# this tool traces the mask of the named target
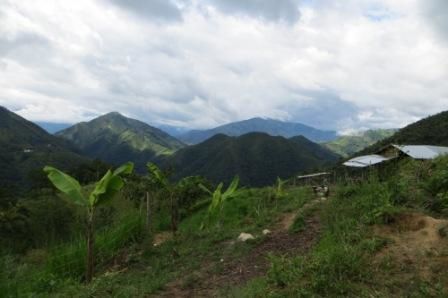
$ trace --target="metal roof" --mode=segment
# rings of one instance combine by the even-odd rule
[[[423,145],[392,145],[407,155],[415,159],[433,159],[441,155],[443,155],[448,154],[448,147],[435,146]]]
[[[390,159],[383,156],[374,154],[375,155],[369,155],[361,156],[351,159],[344,163],[345,166],[352,167],[365,167],[380,163]]]

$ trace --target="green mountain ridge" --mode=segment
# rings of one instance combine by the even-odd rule
[[[92,158],[97,158],[114,164],[118,164],[130,161],[135,162],[138,168],[143,169],[146,163],[162,155],[169,155],[184,147],[184,144],[162,131],[143,122],[134,119],[128,118],[116,112],[112,112],[87,122],[80,123],[59,132],[56,135],[71,141],[76,145],[88,156]]]
[[[335,131],[329,131],[321,130],[299,123],[287,122],[271,119],[254,118],[246,120],[231,123],[207,130],[193,130],[179,136],[179,139],[188,144],[198,144],[208,139],[217,134],[223,134],[229,136],[239,136],[253,132],[261,132],[266,133],[272,136],[282,136],[286,138],[290,138],[298,135],[302,135],[315,142],[320,142],[333,140],[337,137]]]
[[[328,142],[323,143],[324,146],[334,152],[344,157],[350,156],[377,142],[387,138],[391,136],[396,133],[399,129],[378,129],[374,130],[368,130],[360,133],[356,135],[347,135],[341,136],[335,140]]]
[[[263,133],[250,133],[237,137],[230,137],[223,134],[216,135],[202,143],[182,149],[167,159],[163,164],[174,168],[174,178],[180,178],[193,175],[202,175],[214,182],[229,182],[235,175],[239,175],[243,185],[262,186],[273,184],[278,176],[282,178],[289,178],[299,173],[312,170],[316,170],[328,163],[336,162],[340,156],[301,136],[288,139],[278,136],[273,136]]]
[[[431,145],[448,146],[448,111],[445,111],[428,117],[411,124],[401,129],[393,135],[374,144],[361,151],[360,154],[365,154],[374,152],[389,144],[412,145]]]
[[[0,186],[5,187],[18,187],[25,188],[29,185],[31,172],[41,170],[44,165],[51,165],[67,169],[88,161],[88,159],[80,155],[79,151],[72,143],[49,134],[44,130],[35,124],[0,106]]]

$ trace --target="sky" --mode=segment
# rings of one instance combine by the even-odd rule
[[[234,121],[257,117],[263,117],[303,123],[319,128],[336,130],[343,133],[370,128],[393,128],[400,127],[432,114],[448,109],[448,1],[444,0],[136,0],[79,0],[75,1],[43,0],[24,1],[0,0],[0,104],[30,120],[60,123],[72,123],[89,120],[102,114],[113,111],[153,124],[197,128],[208,128]]]

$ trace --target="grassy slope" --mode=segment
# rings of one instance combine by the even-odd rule
[[[377,142],[392,136],[397,130],[393,129],[381,129],[377,130],[369,130],[359,135],[349,136],[342,136],[333,141],[327,142],[323,144],[326,147],[336,153],[344,157],[348,157],[361,150],[376,143]]]
[[[426,118],[409,125],[399,130],[396,134],[362,150],[362,153],[369,153],[374,152],[389,144],[414,145],[433,145],[448,146],[448,111],[443,112]]]
[[[244,190],[239,197],[226,203],[223,211],[221,224],[204,231],[198,230],[204,215],[205,209],[196,210],[181,223],[179,237],[154,248],[148,239],[140,244],[121,251],[124,256],[116,262],[116,266],[101,266],[96,279],[91,285],[85,286],[71,279],[60,278],[56,275],[43,278],[41,274],[21,281],[34,285],[22,288],[22,295],[32,292],[45,296],[97,297],[140,296],[165,293],[169,295],[191,293],[196,293],[197,287],[212,289],[217,296],[246,297],[446,297],[448,280],[448,241],[447,237],[448,221],[436,221],[443,225],[435,227],[435,238],[428,248],[418,238],[413,242],[403,242],[407,246],[399,247],[400,236],[425,234],[430,222],[423,214],[439,217],[447,217],[448,195],[447,171],[448,161],[447,157],[431,162],[404,161],[385,181],[379,181],[373,173],[370,179],[362,183],[336,186],[330,199],[319,205],[322,230],[319,242],[308,254],[284,255],[275,250],[268,260],[270,267],[265,277],[257,277],[244,284],[227,284],[228,278],[219,279],[221,283],[213,283],[209,276],[222,277],[228,260],[248,265],[243,260],[250,258],[258,248],[269,242],[269,238],[261,235],[263,229],[270,228],[288,212],[299,209],[313,197],[310,191],[303,188],[291,188],[283,198],[275,199],[272,188]],[[310,228],[306,219],[314,213],[301,213],[294,226],[295,233],[302,233]],[[232,243],[242,231],[253,233],[259,239],[246,243]],[[414,222],[402,223],[403,215],[411,212],[421,214]],[[403,259],[401,251],[411,244],[415,245],[416,253]],[[30,265],[12,266],[21,272],[32,272]],[[159,216],[155,219],[157,228],[165,219]]]
[[[9,281],[9,291],[19,290],[19,296],[34,293],[43,296],[50,294],[57,296],[84,297],[88,296],[99,297],[112,297],[123,296],[130,297],[143,296],[160,292],[171,281],[180,279],[180,287],[188,289],[197,280],[206,279],[209,274],[215,273],[223,269],[221,259],[228,261],[247,255],[251,248],[263,241],[262,230],[271,227],[283,213],[298,209],[311,198],[310,192],[301,188],[291,189],[281,198],[275,199],[271,188],[243,190],[239,196],[226,204],[223,210],[221,223],[204,230],[198,229],[205,215],[205,208],[199,209],[181,223],[179,236],[173,240],[169,240],[162,245],[154,247],[150,237],[137,246],[130,246],[122,252],[125,257],[116,261],[117,265],[98,266],[100,269],[94,282],[88,286],[76,282],[77,276],[61,278],[59,272],[69,272],[61,267],[56,271],[41,271],[48,269],[43,263],[33,265],[29,263],[10,263],[8,269],[12,277]],[[242,232],[254,233],[259,239],[253,242],[229,244]],[[154,229],[159,232],[159,227],[167,226],[162,223],[167,221],[166,215],[159,214],[154,220]],[[73,250],[62,246],[55,256],[64,255]],[[214,270],[218,271],[206,272],[202,270],[206,264],[213,265]],[[74,259],[67,258],[66,264],[72,263]]]
[[[81,148],[85,154],[93,158],[98,158],[114,164],[119,164],[129,161],[133,161],[139,169],[143,169],[146,163],[158,156],[171,154],[184,146],[181,142],[158,129],[150,126],[145,123],[133,119],[127,118],[117,113],[109,113],[86,123],[80,123],[57,133],[57,135],[71,141]]]

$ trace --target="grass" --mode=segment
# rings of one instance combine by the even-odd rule
[[[401,263],[392,256],[379,259],[378,255],[386,247],[393,244],[390,239],[380,237],[372,231],[374,226],[392,224],[397,214],[411,210],[417,210],[432,213],[437,212],[429,202],[446,192],[444,176],[435,175],[429,180],[415,170],[422,171],[422,165],[407,165],[397,176],[380,181],[374,177],[360,184],[336,186],[331,198],[317,205],[310,204],[298,214],[289,233],[299,233],[305,229],[308,217],[317,213],[320,217],[322,228],[318,244],[307,254],[294,256],[271,254],[269,258],[270,267],[265,277],[258,277],[243,285],[232,287],[223,284],[219,294],[225,297],[445,297],[448,278],[444,265],[434,268],[430,279],[422,279],[416,272],[420,269],[409,264]],[[314,197],[309,188],[293,187],[286,190],[282,197],[276,197],[272,188],[245,189],[235,198],[225,202],[219,221],[204,230],[199,229],[206,214],[207,200],[202,201],[192,208],[190,214],[179,224],[179,235],[157,247],[153,247],[151,237],[125,237],[113,244],[99,256],[100,264],[95,280],[88,286],[78,282],[81,269],[58,271],[58,264],[69,265],[69,261],[54,259],[54,269],[52,269],[52,251],[46,259],[50,261],[42,268],[51,268],[38,272],[34,263],[9,257],[1,260],[4,271],[0,273],[0,293],[10,293],[9,297],[28,296],[32,293],[42,296],[71,297],[138,297],[158,294],[168,289],[174,281],[179,289],[188,289],[208,281],[208,275],[217,274],[223,270],[221,260],[238,260],[250,254],[252,248],[263,241],[262,231],[275,225],[282,214],[300,209]],[[168,229],[168,214],[163,212],[153,217],[155,231]],[[241,232],[252,233],[258,239],[245,243],[234,242]],[[123,254],[127,258],[116,267],[112,266],[111,257]],[[432,196],[423,188],[429,183],[440,190]],[[119,225],[116,231],[118,235],[126,234],[123,225]],[[81,252],[76,246],[66,245],[65,250]],[[10,282],[9,292],[5,292],[5,280]],[[39,260],[39,253],[33,257]],[[61,256],[64,250],[59,248]]]
[[[187,288],[203,277],[202,267],[206,264],[215,264],[210,268],[218,272],[223,269],[219,266],[221,259],[229,260],[248,254],[253,246],[261,241],[261,231],[275,223],[281,213],[299,208],[312,198],[310,190],[298,188],[291,189],[280,199],[272,198],[270,188],[263,189],[247,189],[242,191],[239,196],[226,202],[222,211],[221,221],[205,230],[199,230],[207,208],[200,209],[180,223],[178,236],[157,247],[153,247],[149,238],[139,244],[135,262],[129,265],[126,271],[111,274],[99,273],[93,283],[87,286],[71,280],[63,279],[66,283],[62,283],[53,290],[54,295],[79,297],[130,297],[150,295],[162,291],[168,282],[188,275],[192,277],[182,280],[180,287]],[[222,245],[236,239],[241,232],[253,233],[260,239],[249,243],[236,243],[232,245]]]

